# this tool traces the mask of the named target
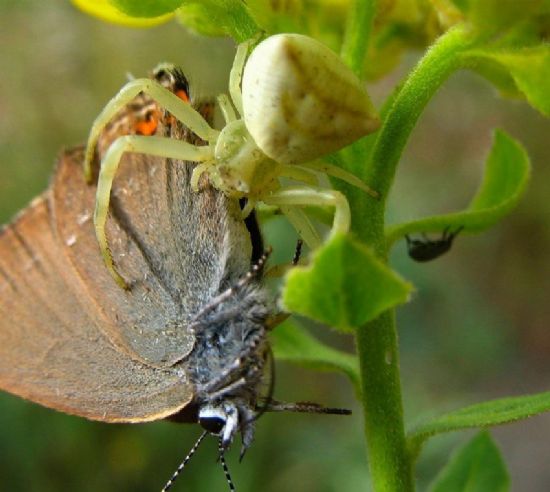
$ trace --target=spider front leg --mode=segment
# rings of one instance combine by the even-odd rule
[[[242,77],[249,49],[252,44],[252,41],[247,41],[238,45],[234,61],[230,72],[229,83],[229,92],[233,103],[239,115],[243,116],[243,108],[241,86]]]
[[[298,187],[294,188],[287,188],[276,191],[265,197],[261,197],[264,204],[282,206],[281,210],[285,213],[284,207],[313,205],[324,206],[334,206],[335,212],[331,232],[331,236],[341,232],[346,233],[349,231],[351,219],[349,205],[347,200],[343,194],[335,190],[309,187]],[[309,248],[315,248],[318,244],[308,244]],[[309,238],[304,237],[307,244]]]
[[[226,94],[220,94],[217,98],[218,103],[226,124],[230,123],[238,119],[234,109],[229,99]]]
[[[173,93],[154,80],[142,78],[133,80],[125,85],[118,93],[104,108],[92,125],[87,145],[84,162],[84,171],[86,180],[90,182],[92,178],[92,163],[97,143],[102,132],[115,115],[140,93],[145,93],[157,102],[159,106],[167,110],[178,120],[183,123],[192,131],[202,139],[208,142],[216,141],[220,131],[212,129],[203,117],[187,103],[183,101]]]
[[[301,208],[293,206],[282,206],[280,208],[281,212],[285,215],[300,237],[304,239],[305,242],[311,250],[317,249],[322,245],[322,241],[317,230],[314,226],[305,212]]]
[[[110,146],[102,162],[97,184],[96,205],[94,213],[94,223],[96,235],[105,264],[117,284],[126,290],[129,286],[116,269],[109,246],[105,229],[108,214],[112,184],[123,154],[127,152],[138,153],[179,160],[201,162],[212,158],[212,152],[209,146],[195,146],[186,142],[163,137],[127,135],[119,138]]]

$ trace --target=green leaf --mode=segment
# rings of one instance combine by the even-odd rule
[[[523,93],[529,104],[546,116],[550,116],[550,45],[542,45],[511,51],[501,51],[495,52],[479,50],[467,52],[464,56],[468,65],[472,65],[489,63],[498,64],[501,70],[507,72],[514,82],[518,90]],[[477,71],[483,74],[483,69]]]
[[[328,46],[335,51],[338,52],[341,45],[344,28],[351,4],[350,0],[316,0],[312,2],[308,0],[296,0],[281,2],[262,0],[246,0],[246,5],[251,16],[266,35],[278,33],[299,33],[314,37]]]
[[[525,190],[530,176],[530,164],[528,156],[520,143],[510,137],[501,130],[496,130],[493,145],[487,161],[483,180],[477,193],[465,211],[430,217],[406,223],[387,227],[386,236],[389,245],[407,234],[418,232],[437,232],[449,227],[453,230],[463,226],[465,231],[474,232],[480,232],[492,226],[509,213],[515,207]]]
[[[246,3],[241,0],[184,0],[180,8],[177,13],[177,17],[180,22],[187,27],[203,35],[216,36],[228,35],[234,38],[238,42],[242,42],[254,36],[260,29],[249,13]]]
[[[306,267],[295,267],[288,273],[282,299],[283,304],[288,311],[301,314],[344,331],[352,330],[363,325],[391,307],[407,301],[413,287],[375,257],[369,248],[346,235],[341,234],[334,237],[315,253],[310,265]]]
[[[158,16],[173,12],[175,10],[182,4],[184,0],[108,0],[115,8],[132,17],[147,18],[157,17]]]
[[[121,11],[109,2],[109,0],[72,0],[72,3],[81,10],[88,14],[107,22],[132,27],[151,27],[168,21],[173,17],[173,13],[162,15],[157,17],[145,18],[133,17]]]
[[[484,38],[493,35],[500,31],[509,29],[516,24],[519,24],[538,12],[541,4],[541,0],[469,0],[467,16]]]
[[[310,369],[341,372],[347,376],[354,385],[358,392],[360,379],[358,361],[356,357],[348,353],[334,349],[322,343],[315,338],[304,328],[287,319],[270,334],[276,359],[292,362]]]
[[[507,98],[522,99],[524,98],[523,94],[518,87],[507,69],[495,61],[487,58],[473,57],[467,62],[469,68],[484,78],[497,88],[500,93],[501,97]]]
[[[507,469],[499,450],[488,432],[481,432],[454,454],[449,462],[437,476],[429,489],[430,492],[503,492],[509,490],[510,481]]]
[[[430,437],[437,434],[472,428],[488,427],[512,422],[550,411],[550,392],[493,400],[474,405],[449,413],[417,426],[408,433],[408,439],[413,455],[418,452],[423,442]]]

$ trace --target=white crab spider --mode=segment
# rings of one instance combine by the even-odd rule
[[[316,187],[316,172],[322,172],[356,185],[374,196],[378,195],[356,177],[335,166],[313,160],[339,149],[378,128],[379,122],[368,95],[357,78],[330,49],[308,37],[295,34],[281,34],[267,38],[256,47],[247,59],[250,42],[239,45],[230,75],[229,90],[231,101],[223,94],[217,98],[226,123],[221,131],[213,129],[200,114],[153,79],[135,79],[126,84],[106,106],[93,124],[87,146],[84,164],[86,179],[91,180],[91,163],[102,131],[117,112],[141,93],[146,94],[208,144],[198,147],[187,142],[158,136],[125,135],[118,138],[109,147],[102,161],[99,175],[94,219],[96,234],[105,263],[119,285],[126,287],[126,283],[114,266],[105,231],[112,183],[123,153],[134,152],[198,163],[193,171],[191,184],[197,190],[200,176],[206,172],[212,184],[230,197],[248,199],[243,215],[247,216],[258,201],[271,205],[279,206],[310,247],[315,248],[320,244],[319,236],[300,206],[310,205],[331,206],[336,210],[331,233],[347,232],[350,225],[349,205],[344,195],[335,190]],[[281,176],[305,183],[301,186],[284,187],[278,182]]]

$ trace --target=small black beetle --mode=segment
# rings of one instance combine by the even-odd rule
[[[412,239],[407,234],[405,237],[407,242],[408,254],[414,260],[418,262],[426,262],[437,258],[450,250],[454,238],[463,230],[464,226],[460,226],[455,232],[449,232],[451,226],[449,226],[444,229],[442,237],[437,240],[431,240],[423,234],[424,240]]]

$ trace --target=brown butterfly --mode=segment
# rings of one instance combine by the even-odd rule
[[[114,181],[107,231],[117,268],[130,280],[130,290],[121,289],[106,269],[97,244],[92,218],[95,202],[95,185],[86,184],[82,170],[83,148],[76,148],[62,154],[50,188],[0,232],[0,388],[59,411],[105,422],[145,422],[169,417],[180,422],[198,422],[205,430],[185,460],[163,490],[167,490],[207,432],[219,437],[220,460],[233,490],[223,455],[237,433],[242,433],[242,454],[253,440],[255,421],[265,411],[287,410],[332,413],[350,413],[339,409],[326,409],[313,404],[281,404],[261,395],[265,370],[271,354],[266,334],[278,316],[271,296],[261,282],[266,256],[254,214],[244,222],[239,201],[229,198],[203,180],[199,193],[189,187],[193,164],[139,154],[126,154]],[[199,139],[141,94],[105,131],[98,145],[98,163],[111,141],[127,133],[157,134],[200,144]],[[180,71],[161,67],[153,76],[183,98],[189,99],[188,83]],[[204,116],[212,118],[212,103],[194,103]]]

